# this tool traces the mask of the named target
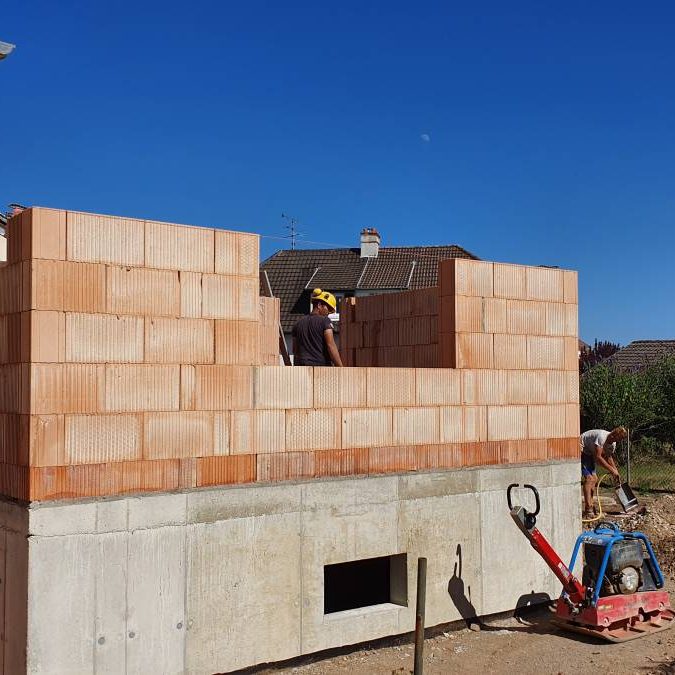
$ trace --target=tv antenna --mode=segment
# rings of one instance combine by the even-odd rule
[[[289,230],[288,238],[290,238],[291,242],[291,250],[295,250],[296,246],[296,240],[302,234],[297,230],[298,221],[296,218],[282,213],[281,215],[282,219],[286,220],[288,224],[283,227]]]

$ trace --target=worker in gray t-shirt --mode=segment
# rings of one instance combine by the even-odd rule
[[[619,483],[620,475],[615,460],[616,442],[622,440],[628,435],[625,427],[618,427],[610,431],[595,429],[586,431],[580,436],[581,452],[581,462],[583,482],[584,502],[584,518],[589,519],[594,517],[593,501],[598,479],[596,472],[596,463],[605,468]]]

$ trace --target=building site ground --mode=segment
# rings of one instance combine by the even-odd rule
[[[425,644],[424,672],[428,675],[438,675],[456,672],[472,674],[519,672],[526,675],[604,672],[627,674],[675,674],[675,629],[621,644],[611,644],[560,630],[551,623],[552,614],[548,609],[542,608],[518,619],[512,616],[485,621],[478,631],[457,624],[429,631]],[[299,675],[335,675],[343,673],[354,675],[407,675],[413,672],[414,641],[411,635],[320,655],[314,655],[279,666],[257,668],[254,672],[260,675],[277,675],[295,673]],[[675,602],[675,495],[669,494],[640,495],[640,502],[646,506],[646,513],[629,516],[621,521],[622,529],[642,531],[650,537],[666,579],[666,586]],[[514,528],[514,536],[520,536]]]

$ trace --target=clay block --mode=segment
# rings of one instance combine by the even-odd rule
[[[200,411],[198,412],[182,411],[180,412],[167,412],[145,413],[143,417],[143,458],[148,459],[161,459],[210,456],[214,454],[214,424],[213,413]]]
[[[393,417],[391,408],[342,409],[342,448],[370,447],[378,445],[391,445],[393,437]]]
[[[105,366],[89,364],[30,364],[26,369],[24,388],[30,396],[26,411],[37,414],[78,413],[95,413],[103,410],[105,378]],[[30,386],[28,386],[28,369],[30,373]]]
[[[563,369],[565,364],[564,361],[564,341],[566,338],[559,337],[535,336],[528,336],[528,367],[531,369]]]
[[[226,456],[199,458],[197,462],[197,486],[201,487],[209,485],[234,484],[252,482],[256,480],[256,457],[252,455],[237,455],[233,456]]]
[[[214,412],[214,455],[225,455],[230,454],[231,445],[230,441],[231,429],[231,421],[232,411],[226,411],[222,412]]]
[[[417,469],[421,471],[426,470],[454,468],[462,466],[462,444],[458,443],[443,443],[445,444],[416,446],[417,460]]]
[[[366,347],[376,348],[387,347],[393,347],[398,345],[399,334],[398,319],[389,318],[381,320],[364,322],[363,327],[363,345]]]
[[[357,323],[351,324],[345,324],[343,333],[343,327],[341,322],[340,342],[342,346],[342,340],[345,340],[345,347],[353,349],[359,349],[364,346],[363,327],[364,324]],[[349,325],[349,329],[346,329],[347,325]]]
[[[493,338],[492,334],[471,333],[458,333],[456,337],[457,359],[457,368],[463,369],[470,368],[484,368],[488,369],[494,367],[493,352]]]
[[[454,299],[455,314],[454,319],[454,328],[447,324],[447,314],[446,309],[449,309],[449,303],[445,302],[446,299],[442,300],[441,328],[442,332],[452,332],[453,330],[457,332],[476,333],[484,332],[483,315],[483,299],[479,297],[456,296]]]
[[[300,479],[313,477],[315,473],[315,456],[313,452],[294,452],[290,453],[264,454],[257,455],[257,480],[268,482]]]
[[[421,405],[459,405],[461,401],[461,374],[458,370],[435,368],[421,368],[416,371],[416,404]]]
[[[474,369],[462,371],[462,400],[464,405],[502,405],[508,403],[507,396],[507,371]]]
[[[443,443],[458,443],[464,441],[464,415],[463,408],[458,405],[453,406],[445,406],[440,408],[440,441]]]
[[[215,362],[226,364],[254,365],[260,363],[260,324],[256,321],[245,321],[215,320]],[[276,345],[278,355],[278,333],[276,327],[267,330],[275,340]]]
[[[413,471],[417,469],[417,453],[415,446],[395,446],[393,447],[379,447],[371,448],[369,452],[369,474],[396,473],[400,472]]]
[[[455,333],[439,333],[439,345],[440,367],[445,368],[457,368],[457,342]]]
[[[259,300],[259,313],[258,320],[263,326],[277,327],[280,321],[280,298],[260,297]]]
[[[242,320],[254,321],[258,321],[259,291],[259,283],[257,278],[237,277],[238,289],[238,318]]]
[[[526,267],[526,275],[527,297],[530,300],[557,302],[563,302],[563,271],[559,269],[540,267]]]
[[[488,441],[528,439],[528,411],[527,406],[488,406]]]
[[[566,437],[566,406],[562,404],[549,405],[528,406],[528,434],[531,439],[551,438]]]
[[[578,304],[578,275],[576,271],[571,271],[563,270],[563,299],[565,303]]]
[[[567,392],[568,373],[564,371],[546,371],[547,383],[547,394],[546,403],[552,404],[559,403],[568,403],[568,390]]]
[[[2,288],[2,293],[0,293],[0,314],[16,313],[21,311],[30,307],[30,274],[25,272],[27,267],[29,271],[30,263],[25,262],[14,264],[0,266],[0,288]]]
[[[68,211],[66,217],[67,260],[96,263],[108,263],[141,266],[145,264],[144,244],[145,224],[143,220],[138,220]]]
[[[232,410],[251,409],[253,405],[253,368],[248,366],[226,365],[197,365],[195,369],[195,409],[200,410]]]
[[[415,368],[367,368],[367,406],[372,407],[379,407],[388,405],[411,406],[415,404],[416,389],[415,382]]]
[[[533,440],[518,440],[504,441],[500,443],[501,455],[501,461],[504,463],[521,463],[542,461],[548,459],[547,444],[546,439],[537,439]]]
[[[152,318],[148,317],[145,321],[145,362],[150,363],[189,363],[193,364],[214,362],[214,321],[205,319],[173,318]]]
[[[482,321],[481,332],[492,333],[505,333],[507,330],[507,301],[502,298],[484,298],[482,302]]]
[[[31,466],[49,466],[62,465],[66,463],[65,454],[65,424],[63,415],[33,415],[25,416],[29,424],[29,462]]]
[[[355,318],[357,322],[375,321],[383,319],[384,301],[385,295],[373,295],[371,296],[358,297],[355,307]]]
[[[578,337],[578,306],[575,304],[565,304],[565,335],[571,337]]]
[[[496,297],[512,299],[527,299],[526,278],[526,269],[524,266],[499,263],[494,263],[494,294]]]
[[[143,340],[143,318],[137,317],[97,314],[66,313],[65,322],[65,351],[66,361],[87,363],[108,362],[142,362],[144,353]]]
[[[206,228],[193,227],[150,221],[145,221],[145,250],[146,266],[154,268],[214,273],[214,231]]]
[[[399,293],[388,293],[383,295],[383,308],[382,312],[384,320],[398,318],[409,317],[413,315],[413,309],[412,294],[409,292],[403,292]]]
[[[180,316],[185,317],[198,318],[202,316],[202,274],[182,271],[178,273],[180,290]]]
[[[536,335],[544,335],[546,331],[546,304],[542,302],[532,302],[516,300],[507,300],[507,332],[511,334]]]
[[[31,260],[29,264],[30,268],[30,289],[26,294],[28,302],[27,308],[33,309],[56,310],[63,310],[63,285],[64,262],[55,260]],[[98,310],[105,311],[105,302]],[[96,268],[96,265],[86,266]]]
[[[179,410],[180,384],[180,365],[122,365],[110,364],[105,366],[105,411],[109,412],[138,411],[166,411]]]
[[[53,311],[33,311],[21,313],[21,362],[44,362],[59,363],[65,361],[65,313]]]
[[[578,371],[579,365],[579,345],[577,337],[563,337],[564,345],[563,368],[568,371]]]
[[[195,379],[196,377],[195,366],[190,364],[181,364],[180,369],[180,410],[195,410]]]
[[[341,447],[341,427],[342,421],[340,409],[293,409],[286,411],[286,449],[290,451],[317,449],[333,449]]]
[[[141,459],[142,441],[142,424],[140,415],[65,415],[65,448],[63,464],[73,465],[78,464],[91,464]]]
[[[565,371],[566,383],[566,403],[579,403],[579,370]]]
[[[253,407],[269,409],[302,408],[311,408],[313,404],[313,368],[299,366],[293,367],[261,366],[253,369],[255,398]]]
[[[366,407],[366,402],[367,381],[365,369],[339,368],[322,368],[316,367],[314,371],[314,399],[313,404],[316,408]]]
[[[259,251],[259,236],[249,233],[215,230],[215,273],[222,274],[248,276],[258,279]]]
[[[63,260],[66,254],[66,211],[36,207],[25,210],[13,217],[8,224],[8,243],[7,258],[8,262],[17,262],[21,260],[40,259]]]
[[[239,277],[232,277],[208,274],[204,274],[202,278],[202,317],[207,318],[239,319],[240,288]]]
[[[412,407],[408,408],[393,408],[393,445],[406,445],[431,444],[440,442],[440,416],[438,407]]]
[[[36,309],[97,313],[106,312],[106,269],[105,265],[46,260],[31,260],[30,264],[30,299],[27,308]]]
[[[441,296],[452,295],[461,295],[483,297],[490,297],[494,296],[493,271],[493,263],[464,259],[447,259],[439,262],[439,272]]]
[[[570,437],[579,437],[580,433],[580,418],[579,405],[572,403],[565,404],[565,436]]]
[[[519,370],[523,370],[528,368],[527,353],[527,335],[494,334],[494,366],[496,369]]]
[[[514,371],[507,372],[507,383],[508,391],[507,402],[510,404],[543,404],[547,402],[547,375],[546,371]]]
[[[107,312],[113,314],[124,314],[158,316],[178,316],[180,312],[180,289],[178,272],[170,270],[160,270],[139,268],[107,266]]]
[[[285,414],[283,410],[244,410],[231,412],[230,442],[230,450],[232,454],[249,454],[282,452],[286,449]]]
[[[347,476],[364,475],[368,473],[369,452],[368,448],[353,448],[355,449],[333,450],[319,450],[314,453],[314,476]]]
[[[439,307],[439,291],[438,287],[428,287],[430,288],[418,289],[412,292],[412,301],[413,315],[418,316],[433,316],[438,315]]]
[[[440,365],[440,352],[438,344],[432,344],[428,345],[419,345],[414,347],[414,356],[413,365],[417,368],[438,368]]]

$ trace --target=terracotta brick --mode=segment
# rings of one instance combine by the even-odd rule
[[[547,444],[545,439],[537,439],[535,440],[513,440],[500,442],[501,456],[501,461],[505,463],[525,463],[543,461],[548,459]]]
[[[488,441],[528,439],[528,411],[527,406],[488,406]]]
[[[457,443],[465,441],[464,426],[464,409],[458,405],[453,406],[445,406],[440,408],[440,442],[445,443]]]
[[[508,393],[506,402],[510,404],[545,404],[547,401],[547,371],[511,371],[507,373],[507,381]]]
[[[355,449],[333,450],[319,450],[314,453],[314,476],[347,476],[364,475],[368,473],[369,453],[369,448],[353,448]]]
[[[563,361],[563,369],[569,371],[578,371],[579,365],[579,352],[578,339],[575,337],[563,337],[564,344],[563,348],[564,352]]]
[[[105,366],[105,411],[109,412],[138,411],[166,411],[179,410],[180,387],[180,365],[121,365],[111,364]]]
[[[197,458],[184,458],[179,460],[180,464],[179,473],[179,489],[189,489],[197,486]]]
[[[29,475],[30,488],[28,497],[30,501],[37,501],[64,496],[65,486],[65,467],[37,467],[30,468]]]
[[[2,293],[0,293],[0,314],[16,313],[21,311],[30,307],[30,288],[26,289],[23,287],[30,284],[30,273],[26,274],[26,269],[30,270],[30,263],[25,262],[9,265],[0,266],[0,288],[2,288]]]
[[[507,332],[511,334],[538,335],[544,335],[546,331],[546,304],[542,302],[534,302],[515,300],[507,300]]]
[[[413,315],[418,316],[437,316],[439,309],[439,291],[438,287],[428,287],[430,288],[416,289],[412,294],[412,301]]]
[[[548,459],[563,459],[567,458],[567,439],[563,438],[552,438],[544,441],[546,448],[546,455]],[[577,445],[578,447],[578,440]]]
[[[484,325],[483,298],[478,297],[454,296],[454,329],[452,325],[447,325],[446,308],[449,303],[442,301],[441,305],[443,309],[441,316],[441,330],[444,332],[452,332],[453,330],[457,332],[478,333],[485,332]]]
[[[563,299],[565,303],[578,304],[578,275],[576,271],[571,271],[563,270]]]
[[[57,210],[37,207],[33,207],[22,212],[17,218],[13,218],[9,229],[8,262],[15,262],[19,260],[40,259],[64,260],[66,252],[66,212]]]
[[[29,462],[31,466],[52,466],[65,464],[65,428],[63,415],[33,415],[25,416],[29,424]]]
[[[171,270],[161,270],[127,267],[107,266],[107,312],[113,314],[123,314],[157,316],[170,316],[177,317],[180,313],[180,289],[178,272]]]
[[[532,369],[564,369],[564,342],[565,338],[560,337],[532,336],[528,336],[528,367]]]
[[[565,437],[566,417],[566,409],[564,404],[549,405],[528,406],[528,432],[529,438],[535,439],[561,437]]]
[[[563,301],[563,270],[541,267],[526,267],[526,275],[527,297],[530,300],[561,302]]]
[[[65,415],[65,448],[63,464],[92,464],[141,459],[142,441],[142,424],[140,415]]]
[[[457,359],[457,367],[461,369],[472,368],[484,368],[488,369],[494,367],[493,350],[493,334],[469,333],[458,333],[456,337]]]
[[[362,324],[362,338],[364,347],[388,347],[397,346],[399,338],[398,319],[390,319],[374,321],[369,321]]]
[[[457,368],[457,345],[456,334],[452,333],[439,333],[439,345],[440,367],[445,368]]]
[[[285,425],[286,429],[286,448],[293,451],[315,449],[333,449],[341,447],[341,433],[342,419],[340,409],[292,409],[286,411]]]
[[[209,318],[230,319],[234,320],[239,319],[240,283],[241,278],[208,274],[204,274],[202,278],[202,317]]]
[[[183,271],[178,272],[180,289],[180,317],[200,318],[202,315],[202,274]]]
[[[180,410],[195,410],[195,381],[196,375],[195,370],[195,366],[190,364],[181,364],[180,369]]]
[[[369,367],[373,365],[374,361],[374,354],[375,350],[371,348],[363,348],[355,351],[355,359],[353,365],[357,367]]]
[[[566,383],[566,403],[579,403],[579,370],[565,371]]]
[[[429,344],[431,341],[431,317],[418,316],[401,319],[398,323],[399,334],[398,337],[398,344],[403,345],[418,345]]]
[[[32,449],[30,428],[31,420],[29,415],[10,414],[2,413],[0,417],[0,464],[28,465]],[[46,440],[51,444],[53,435],[51,431],[55,425],[45,423],[45,427],[49,426],[50,433],[45,434]],[[35,440],[35,434],[32,439]],[[0,486],[0,495],[2,491]]]
[[[315,474],[315,456],[313,452],[294,452],[290,453],[264,454],[257,455],[257,477],[258,481],[278,481],[291,480],[305,478],[312,478]]]
[[[253,408],[253,368],[248,366],[226,365],[197,365],[195,369],[195,406],[197,410],[246,410]]]
[[[494,343],[494,366],[496,369],[519,370],[523,370],[528,368],[527,354],[527,336],[523,335],[495,334],[493,339]]]
[[[67,313],[65,321],[66,336],[65,341],[66,361],[73,362],[93,363],[100,362],[143,362],[143,318],[112,315]]]
[[[439,272],[441,296],[450,295],[460,295],[484,297],[492,297],[494,288],[493,279],[493,263],[463,259],[447,259],[439,262]]]
[[[580,418],[579,405],[577,404],[569,403],[565,405],[565,431],[564,435],[567,437],[579,437],[580,433]]]
[[[461,374],[458,370],[435,368],[421,368],[416,370],[416,395],[415,400],[418,405],[454,405],[461,403]]]
[[[349,368],[314,368],[314,400],[312,405],[316,408],[366,407],[366,370]]]
[[[420,345],[415,347],[413,365],[417,368],[438,368],[440,365],[440,352],[438,344],[431,344],[429,345]]]
[[[394,473],[410,471],[415,471],[417,468],[417,454],[415,446],[395,446],[393,447],[375,447],[370,449],[369,454],[369,474]]]
[[[364,346],[363,325],[365,324],[358,323],[346,324],[343,326],[341,322],[340,337],[340,343],[344,342],[346,348],[359,349]]]
[[[232,454],[249,454],[282,452],[286,449],[285,414],[283,410],[244,410],[231,412],[230,444],[230,450]]]
[[[406,407],[406,408],[393,408],[393,445],[406,445],[431,444],[440,442],[440,416],[438,407]]]
[[[279,298],[259,297],[259,314],[258,321],[265,326],[271,326],[277,328],[280,321],[280,302]],[[349,298],[350,300],[354,300],[354,298]]]
[[[215,320],[215,362],[226,364],[254,365],[260,363],[260,324],[256,321],[245,321]],[[275,326],[273,331],[278,345],[278,333]]]
[[[223,274],[255,277],[256,281],[258,277],[259,253],[259,236],[249,233],[215,230],[215,273]]]
[[[118,463],[121,470],[122,492],[163,491],[169,491],[178,489],[180,474],[180,460],[169,460],[139,461]],[[107,470],[102,477],[105,481]],[[108,491],[104,488],[103,495]],[[116,465],[109,463],[108,467]]]
[[[145,264],[144,243],[145,222],[141,220],[74,212],[69,211],[66,216],[67,260],[86,262],[142,266]]]
[[[378,445],[391,445],[393,437],[393,416],[391,408],[359,409],[342,409],[342,448],[366,447]]]
[[[413,305],[411,293],[407,292],[402,292],[398,293],[390,293],[384,294],[383,301],[383,309],[382,311],[383,319],[388,319],[408,317],[412,316],[413,312]]]
[[[30,291],[25,308],[96,313],[106,312],[106,300],[105,296],[106,284],[105,276],[106,270],[104,265],[47,260],[31,260],[29,264],[30,268]]]
[[[500,298],[484,298],[482,301],[482,321],[481,332],[492,333],[505,333],[507,330],[507,300]]]
[[[146,266],[154,268],[214,273],[214,230],[210,229],[150,221],[145,221],[145,250]]]
[[[462,400],[465,405],[498,405],[508,403],[507,394],[507,372],[499,370],[488,370],[474,369],[462,371]]]
[[[462,466],[462,445],[459,443],[447,443],[443,444],[416,446],[417,470],[428,470],[453,468]]]
[[[145,362],[150,363],[189,363],[194,364],[214,362],[214,321],[204,319],[174,318],[152,318],[148,317],[145,321]]]
[[[546,403],[552,404],[559,403],[567,403],[568,399],[568,374],[564,371],[546,371],[547,383],[547,394]]]
[[[379,407],[389,405],[408,406],[415,405],[416,389],[415,376],[416,372],[414,368],[368,368],[367,373],[367,405],[373,407]]]
[[[496,297],[512,299],[527,299],[526,278],[526,269],[524,266],[499,263],[494,263],[494,294]]]
[[[253,407],[269,409],[302,408],[311,408],[313,404],[313,371],[311,367],[298,366],[294,367],[261,366],[253,369],[255,399]]]
[[[65,360],[65,313],[53,311],[32,311],[21,313],[22,348],[21,361],[60,363]]]
[[[105,374],[105,366],[89,364],[31,364],[29,368],[30,372],[30,388],[26,379],[26,389],[30,391],[29,412],[36,414],[78,413],[95,413],[103,410]]]
[[[578,336],[578,306],[575,304],[565,304],[565,336],[576,337]]]
[[[161,459],[210,456],[214,454],[214,425],[213,412],[204,412],[183,411],[179,412],[167,412],[145,413],[143,417],[143,459]]]
[[[217,412],[213,412],[214,420],[214,455],[225,455],[230,454],[231,446],[230,440],[231,430],[231,417],[232,413],[229,411]]]
[[[257,321],[258,317],[259,291],[259,282],[257,278],[237,277],[238,283],[238,318],[242,320]]]
[[[551,336],[562,336],[566,335],[567,323],[567,316],[566,305],[563,303],[546,303],[546,335]]]
[[[373,295],[371,296],[358,297],[355,307],[355,318],[357,322],[375,321],[383,319],[384,299],[384,295]]]

